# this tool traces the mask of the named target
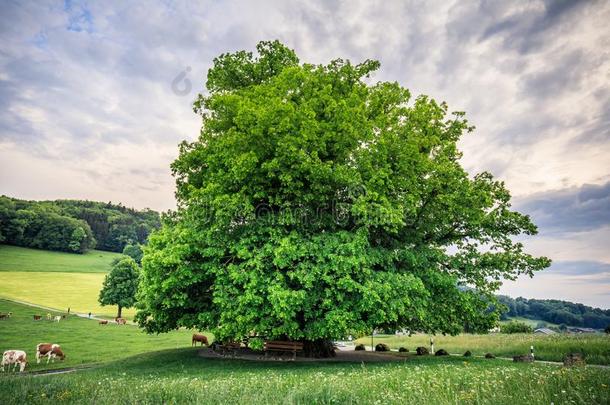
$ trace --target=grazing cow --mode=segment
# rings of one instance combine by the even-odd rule
[[[207,347],[209,344],[206,336],[201,334],[193,334],[192,337],[192,346],[195,346],[197,342],[201,342],[201,346],[203,346],[204,343]]]
[[[54,321],[59,322],[61,321],[62,317],[58,315],[54,317]]]
[[[115,322],[119,325],[125,325],[127,321],[125,320],[127,319],[121,318],[115,318]]]
[[[99,320],[99,325],[106,325],[108,324],[108,320]]]
[[[49,362],[49,360],[53,360],[53,363],[56,357],[63,361],[66,357],[61,349],[60,345],[56,344],[46,343],[39,343],[36,348],[36,354],[37,364],[39,364],[42,357],[47,356],[47,365]]]
[[[12,312],[7,312],[9,313],[0,313],[0,319],[7,319],[11,317],[12,316]]]
[[[2,365],[2,371],[4,372],[5,365],[8,365],[8,371],[12,371],[10,367],[12,364],[14,370],[18,364],[20,367],[20,372],[23,372],[26,366],[27,360],[25,352],[20,350],[6,350],[3,354],[1,365]]]
[[[33,319],[36,321],[41,320],[42,318],[42,316],[40,315],[33,315]]]

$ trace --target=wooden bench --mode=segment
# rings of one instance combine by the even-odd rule
[[[224,356],[228,354],[232,356],[234,356],[236,352],[241,346],[242,345],[238,342],[228,342],[220,344],[218,344],[215,342],[212,347],[214,351],[218,352],[222,355]]]
[[[295,341],[266,341],[264,344],[265,357],[267,357],[268,353],[273,351],[278,352],[291,352],[293,355],[293,360],[296,359],[296,353],[303,351],[303,343]]]

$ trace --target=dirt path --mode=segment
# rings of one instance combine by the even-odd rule
[[[46,311],[50,311],[62,313],[67,313],[67,311],[55,308],[48,307],[24,301],[4,297],[0,297],[5,300],[32,307],[42,309]],[[71,311],[69,315],[74,315],[83,318],[95,320],[109,320],[109,318],[105,318],[99,317],[93,314],[89,315],[89,314]],[[127,320],[127,324],[136,325],[132,322]]]
[[[54,375],[65,374],[89,369],[92,367],[73,367],[69,368],[57,369],[43,370],[35,371],[24,374],[30,376],[37,377],[49,375]]]
[[[335,357],[327,358],[320,358],[298,357],[294,361],[290,355],[278,356],[270,356],[266,358],[262,353],[240,353],[234,356],[227,355],[225,356],[218,354],[209,348],[205,348],[198,351],[198,355],[205,358],[228,359],[255,361],[269,361],[273,362],[282,361],[311,362],[399,362],[403,362],[407,360],[406,358],[393,355],[362,351],[337,351]]]

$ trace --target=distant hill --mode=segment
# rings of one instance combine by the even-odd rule
[[[122,252],[126,244],[145,243],[149,234],[160,226],[160,217],[158,212],[149,209],[137,210],[118,204],[78,200],[30,201],[0,196],[0,243],[49,250],[82,253],[94,248],[105,251]]]
[[[501,303],[507,307],[507,311],[503,315],[502,319],[515,318],[524,318],[536,321],[542,321],[552,324],[570,326],[578,326],[599,329],[603,329],[610,324],[610,310],[595,308],[582,304],[559,300],[551,300],[529,299],[521,297],[514,299],[507,296],[501,295],[497,297]]]

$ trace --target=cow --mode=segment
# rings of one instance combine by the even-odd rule
[[[36,354],[37,364],[39,364],[42,357],[47,356],[47,365],[51,359],[54,363],[55,357],[63,361],[66,357],[61,349],[60,345],[56,344],[46,343],[39,343],[36,348]]]
[[[125,325],[127,321],[123,318],[117,318],[119,317],[115,318],[115,322],[119,325]]]
[[[62,317],[58,315],[53,318],[55,322],[60,322],[62,318]]]
[[[23,372],[26,366],[27,361],[26,352],[19,350],[6,350],[3,354],[1,365],[2,365],[2,371],[5,372],[5,365],[8,365],[8,371],[12,371],[10,367],[12,364],[14,370],[18,364],[20,368],[20,372]]]
[[[0,319],[8,319],[12,316],[12,312],[7,312],[9,313],[0,313]]]
[[[198,342],[201,342],[201,346],[203,346],[204,343],[207,347],[209,344],[206,336],[201,334],[193,334],[192,337],[192,346],[196,346],[197,341]]]
[[[41,320],[42,318],[42,316],[40,315],[33,315],[33,319],[36,321]]]
[[[99,325],[106,325],[108,324],[108,320],[99,320]]]
[[[46,315],[46,319],[49,321],[53,320],[52,319],[52,317],[51,313],[47,313]]]

